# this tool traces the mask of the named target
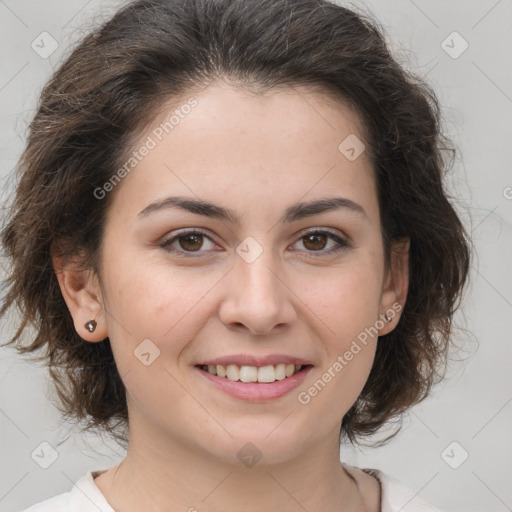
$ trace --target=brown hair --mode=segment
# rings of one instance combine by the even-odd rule
[[[95,268],[105,218],[113,193],[98,201],[93,191],[108,181],[127,156],[133,136],[158,114],[162,104],[220,77],[245,87],[262,90],[297,85],[319,87],[353,107],[359,115],[365,130],[365,144],[371,152],[377,184],[387,266],[392,241],[410,237],[410,282],[407,300],[397,327],[379,341],[372,370],[359,398],[343,418],[340,434],[351,442],[376,432],[386,421],[398,417],[427,396],[433,384],[444,375],[454,312],[458,307],[468,274],[470,251],[464,228],[444,190],[443,177],[447,167],[442,151],[450,147],[440,129],[440,109],[435,93],[424,81],[401,67],[389,53],[382,27],[367,14],[358,13],[325,0],[141,0],[130,3],[81,42],[44,87],[36,115],[31,123],[26,147],[18,163],[19,182],[9,218],[2,232],[2,242],[12,267],[6,278],[2,316],[15,305],[21,314],[20,326],[10,340],[22,354],[45,348],[39,359],[47,362],[67,419],[75,418],[88,423],[83,428],[109,431],[120,443],[128,439],[118,428],[127,426],[128,418],[124,386],[118,374],[108,338],[100,343],[86,343],[77,334],[52,267],[50,249],[57,241],[71,255],[86,254],[88,264]],[[22,334],[30,324],[36,329],[29,344],[22,345]]]

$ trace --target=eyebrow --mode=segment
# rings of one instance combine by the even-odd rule
[[[138,217],[145,217],[152,213],[163,210],[173,208],[178,208],[196,214],[229,222],[238,225],[241,223],[241,218],[236,212],[214,204],[200,200],[184,197],[169,197],[162,200],[152,203],[139,212]],[[329,211],[340,209],[344,209],[358,214],[363,217],[368,218],[367,214],[361,205],[347,198],[339,197],[331,197],[308,202],[301,202],[288,207],[278,222],[289,223]]]

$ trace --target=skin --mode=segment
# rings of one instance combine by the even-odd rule
[[[97,477],[95,482],[115,510],[278,511],[379,511],[379,485],[373,477],[339,462],[339,425],[365,385],[373,362],[378,339],[370,337],[366,346],[306,405],[299,403],[297,393],[308,389],[347,350],[358,334],[374,324],[395,304],[404,305],[408,286],[408,243],[396,244],[390,271],[385,269],[376,186],[368,152],[351,162],[337,148],[350,133],[363,140],[357,115],[348,107],[308,88],[289,88],[256,95],[219,81],[193,95],[199,103],[118,185],[106,221],[98,274],[80,271],[69,261],[53,260],[62,290],[79,335],[92,344],[109,337],[119,371],[126,387],[130,422],[130,445],[125,460]],[[194,365],[208,358],[240,353],[253,355],[290,354],[307,360],[314,365],[302,386],[280,398],[261,402],[247,402],[224,394],[198,375]],[[161,209],[145,216],[138,215],[145,207],[172,195],[207,201],[235,211],[242,219],[239,225],[174,208]],[[336,196],[347,198],[363,207],[365,216],[344,207],[285,224],[278,221],[286,208],[300,201],[309,201]],[[175,239],[172,247],[184,251],[199,250],[190,257],[175,255],[161,246],[184,228],[201,228],[209,236],[197,241]],[[324,254],[338,243],[328,236],[309,242],[303,231],[309,228],[327,229],[351,244],[340,253]],[[150,339],[161,354],[147,367],[132,353],[143,339]],[[249,236],[256,240],[263,252],[250,264],[237,254],[236,247]],[[252,442],[263,456],[253,467],[245,467],[236,454],[247,442]],[[399,312],[378,331],[381,336],[393,330],[400,319]],[[83,324],[94,317],[98,324],[94,334],[87,331]],[[161,120],[157,119],[140,138],[138,148]],[[179,103],[162,113],[167,118]]]

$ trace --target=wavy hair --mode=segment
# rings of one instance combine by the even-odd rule
[[[43,88],[36,113],[30,125],[26,146],[17,166],[18,181],[10,212],[2,231],[2,246],[11,264],[4,282],[2,316],[15,307],[21,321],[9,342],[21,353],[44,351],[37,359],[46,362],[60,399],[60,409],[67,419],[79,419],[84,428],[110,432],[120,443],[127,443],[128,414],[124,386],[116,367],[108,337],[101,343],[86,343],[76,332],[53,269],[50,248],[57,243],[70,255],[84,255],[87,266],[96,267],[105,219],[113,194],[97,201],[93,195],[125,161],[135,135],[158,115],[163,104],[220,78],[249,89],[262,90],[300,85],[319,89],[351,106],[359,115],[375,172],[383,241],[387,266],[393,241],[410,238],[408,297],[398,325],[378,343],[374,364],[360,396],[343,418],[339,434],[352,443],[376,432],[388,420],[400,418],[406,410],[426,397],[433,385],[444,376],[453,320],[468,275],[470,251],[467,235],[445,189],[443,179],[448,167],[443,150],[454,151],[441,130],[441,111],[435,93],[424,80],[403,68],[391,54],[382,27],[371,16],[325,0],[139,0],[130,3],[80,41]]]

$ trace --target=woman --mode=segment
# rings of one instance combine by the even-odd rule
[[[88,472],[71,491],[32,506],[28,511],[244,510],[377,512],[435,510],[399,481],[377,469],[349,467],[339,461],[340,442],[358,442],[426,397],[442,366],[449,346],[452,318],[468,276],[469,252],[464,229],[444,191],[439,107],[433,91],[398,65],[388,51],[381,30],[368,18],[325,0],[140,0],[127,5],[102,27],[84,39],[46,85],[19,165],[20,179],[10,218],[3,231],[3,245],[12,262],[2,313],[17,305],[22,313],[20,327],[11,341],[22,353],[43,349],[67,418],[81,420],[85,428],[107,431],[127,447],[127,456],[115,467]],[[37,331],[29,345],[21,345],[21,333],[31,324]]]

